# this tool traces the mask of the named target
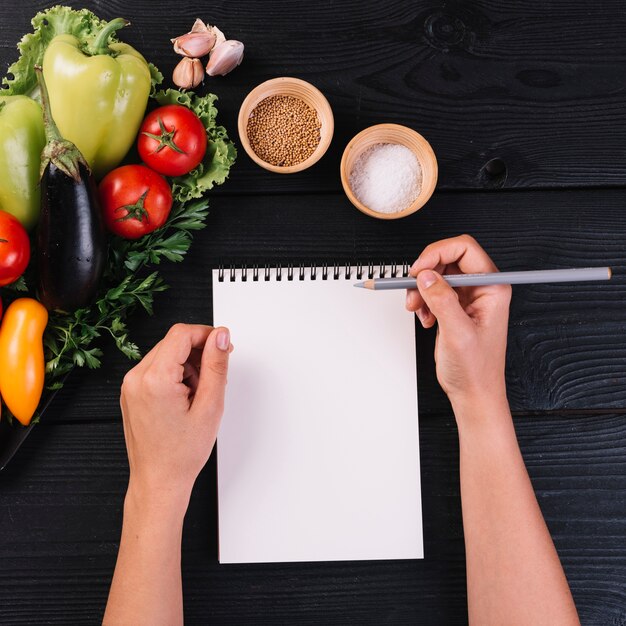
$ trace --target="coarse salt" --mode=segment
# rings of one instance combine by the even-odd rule
[[[372,210],[381,213],[394,213],[404,211],[413,203],[420,193],[422,181],[422,172],[420,164],[414,153],[404,145],[380,143],[372,146],[362,153],[356,161],[350,175],[350,188],[358,200]]]

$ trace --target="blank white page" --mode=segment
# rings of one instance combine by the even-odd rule
[[[219,539],[219,561],[227,563],[423,558],[414,316],[404,309],[404,290],[376,292],[353,287],[353,279],[321,280],[321,269],[313,281],[308,269],[304,280],[287,281],[285,269],[279,282],[272,269],[271,280],[242,280],[239,270],[233,283],[228,271],[222,283],[213,271],[214,324],[229,326],[235,349],[230,358],[225,410],[217,443]]]

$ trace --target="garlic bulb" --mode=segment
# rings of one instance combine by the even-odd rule
[[[176,85],[186,89],[190,89],[197,86],[202,80],[200,65],[198,59],[209,54],[209,60],[205,70],[209,76],[224,75],[231,71],[240,64],[243,58],[244,46],[241,42],[234,40],[227,40],[223,32],[216,26],[210,26],[197,18],[190,32],[170,40],[174,45],[174,52],[185,57],[174,69],[173,80]]]
[[[203,66],[199,59],[195,58],[183,57],[174,70],[172,80],[179,87],[186,89],[191,89],[196,87],[202,82],[204,74]]]
[[[206,73],[210,76],[225,75],[231,71],[240,64],[243,58],[244,46],[242,42],[234,40],[227,40],[215,46],[210,55],[210,58],[206,68]]]

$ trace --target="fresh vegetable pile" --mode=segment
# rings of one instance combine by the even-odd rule
[[[163,75],[137,51],[117,39],[116,31],[129,24],[120,18],[105,22],[89,11],[57,6],[34,16],[34,32],[25,36],[18,45],[20,59],[10,67],[0,92],[0,317],[4,313],[0,327],[0,390],[3,420],[15,418],[26,426],[35,417],[44,386],[51,390],[61,387],[63,377],[74,367],[98,368],[102,354],[96,339],[108,333],[125,355],[136,360],[141,355],[128,336],[126,318],[137,306],[152,314],[154,294],[168,288],[153,267],[163,260],[181,261],[191,245],[193,231],[204,228],[207,212],[206,191],[224,182],[237,154],[223,127],[216,125],[215,95],[157,89]]]

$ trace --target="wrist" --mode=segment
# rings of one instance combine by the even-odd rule
[[[124,504],[125,510],[150,518],[156,517],[170,521],[183,520],[189,503],[191,492],[191,487],[185,487],[166,485],[156,485],[145,482],[131,476],[129,482]]]
[[[512,427],[512,419],[505,389],[492,392],[450,397],[451,404],[455,415],[460,436],[474,432],[501,430],[501,427]]]

